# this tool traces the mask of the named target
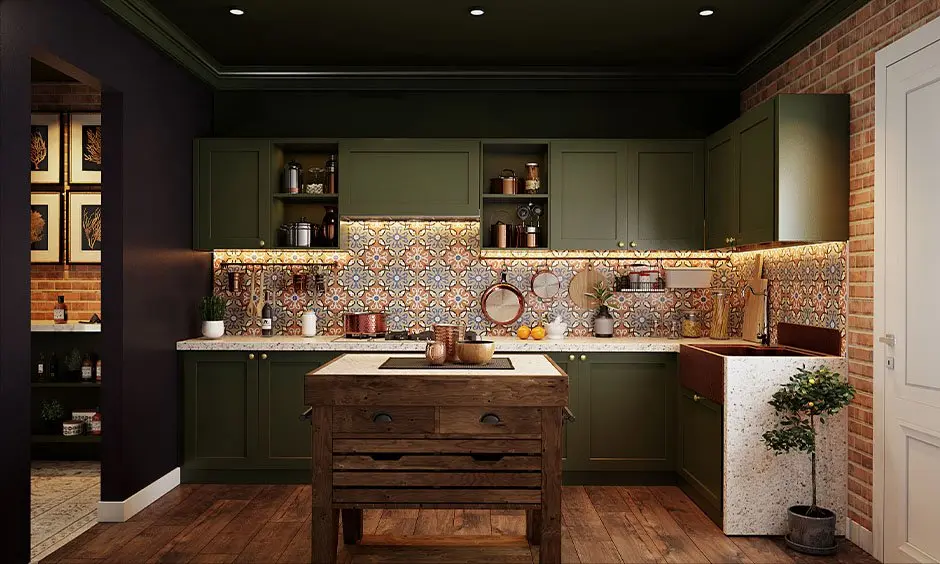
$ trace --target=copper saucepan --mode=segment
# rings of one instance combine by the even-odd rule
[[[510,325],[520,318],[524,310],[524,299],[521,291],[507,281],[505,271],[501,275],[501,281],[489,287],[484,293],[481,300],[483,314],[490,321],[498,325]]]

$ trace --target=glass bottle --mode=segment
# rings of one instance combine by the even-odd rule
[[[329,194],[335,194],[338,190],[338,166],[336,154],[331,154],[325,164],[327,178],[324,193]]]
[[[713,291],[713,303],[712,318],[709,335],[711,339],[722,340],[729,339],[730,305],[729,290],[721,288]]]
[[[53,320],[55,324],[64,324],[68,322],[68,309],[63,295],[59,295],[53,311]]]
[[[265,301],[262,310],[261,322],[262,336],[267,336],[269,337],[273,335],[273,309],[270,300],[270,296],[266,292]]]
[[[101,359],[98,359],[95,364],[95,381],[100,384],[102,376],[101,372],[102,368],[102,364]]]
[[[338,220],[335,206],[325,206],[326,211],[322,220],[322,236],[325,246],[329,247],[333,247],[337,246],[338,240]]]
[[[43,382],[45,377],[45,357],[44,353],[40,352],[36,366],[35,375],[35,381],[39,382]]]
[[[81,378],[82,382],[87,383],[92,382],[93,378],[93,365],[90,357],[87,353],[83,358],[81,368]]]

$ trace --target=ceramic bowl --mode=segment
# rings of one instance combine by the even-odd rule
[[[495,351],[495,345],[493,341],[459,341],[456,345],[456,349],[458,360],[462,363],[474,365],[486,365],[492,358]]]

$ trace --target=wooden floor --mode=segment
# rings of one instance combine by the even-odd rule
[[[42,562],[81,563],[114,562],[264,562],[309,563],[311,487],[278,485],[256,486],[185,485],[175,489],[126,523],[99,524]],[[580,563],[654,562],[867,563],[876,561],[845,540],[837,557],[821,558],[808,557],[788,551],[780,539],[756,537],[727,537],[676,487],[565,487],[563,493],[563,562]],[[488,564],[537,562],[537,550],[531,551],[524,541],[525,518],[522,511],[436,510],[377,510],[364,512],[365,544],[342,549],[338,562],[484,562]],[[402,535],[419,546],[400,547]]]

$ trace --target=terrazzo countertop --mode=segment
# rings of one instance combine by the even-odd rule
[[[513,365],[512,369],[464,369],[452,368],[422,369],[419,376],[516,376],[521,375],[538,377],[543,376],[562,376],[559,368],[542,355],[511,354],[506,356]],[[325,376],[391,376],[416,375],[415,370],[383,369],[379,367],[390,358],[416,358],[423,359],[424,355],[410,354],[357,354],[343,356],[332,362],[316,369],[315,374]]]
[[[309,338],[294,336],[263,337],[259,336],[227,336],[214,340],[196,338],[177,342],[177,351],[325,351],[350,352],[423,352],[426,345],[424,341],[399,341],[348,339],[338,336],[320,336]],[[638,337],[634,338],[611,338],[573,337],[557,340],[522,340],[511,337],[483,337],[483,339],[495,341],[497,352],[647,352],[678,353],[682,344],[741,344],[747,342],[739,339],[717,341],[709,339],[678,339]]]

